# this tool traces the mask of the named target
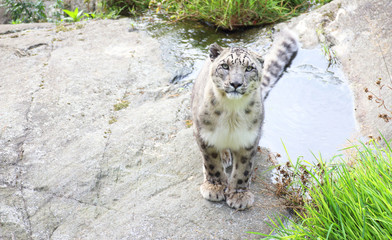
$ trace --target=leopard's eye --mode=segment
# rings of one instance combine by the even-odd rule
[[[227,64],[222,64],[221,67],[226,70],[229,69],[229,65]]]
[[[251,66],[247,66],[246,68],[246,72],[249,72],[253,70],[254,68]]]

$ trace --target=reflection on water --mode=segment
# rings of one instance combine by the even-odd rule
[[[308,50],[301,49],[298,54],[291,67],[271,92],[265,103],[266,118],[263,130],[263,135],[259,145],[270,148],[274,152],[280,153],[283,157],[281,161],[285,161],[287,158],[282,142],[284,143],[292,160],[296,160],[298,156],[303,156],[305,160],[312,162],[316,161],[311,152],[313,152],[318,157],[320,153],[325,161],[337,154],[339,149],[341,149],[350,137],[355,131],[355,125],[352,94],[348,86],[343,80],[343,75],[340,69],[334,68],[326,70],[328,63],[322,55],[320,49]]]
[[[342,148],[355,130],[352,94],[349,89],[340,70],[335,67],[327,70],[328,63],[322,53],[321,49],[307,50],[301,49],[291,66],[277,85],[271,91],[265,104],[266,117],[260,146],[267,147],[283,156],[282,161],[287,160],[282,141],[285,145],[292,160],[302,155],[307,161],[314,161],[311,151],[317,155],[321,152],[324,160],[336,155],[338,149]],[[182,22],[170,25],[154,15],[148,15],[140,19],[134,19],[132,24],[137,28],[145,30],[151,35],[159,40],[166,65],[169,71],[173,73],[172,82],[183,81],[193,81],[197,76],[207,55],[208,46],[215,42],[225,47],[234,45],[248,48],[263,54],[270,47],[272,31],[267,29],[252,29],[245,32],[228,33],[218,32],[211,28],[195,22]]]
[[[168,23],[156,15],[152,14],[139,18],[131,19],[131,24],[134,28],[147,31],[150,35],[159,40],[161,44],[162,56],[166,64],[168,71],[173,74],[172,84],[182,80],[194,80],[208,55],[208,47],[215,42],[224,47],[233,46],[251,47],[254,51],[263,52],[268,47],[271,37],[271,31],[267,30],[261,30],[256,28],[245,31],[240,31],[232,33],[217,31],[213,28],[197,22],[191,21],[186,21],[178,22],[174,24]]]

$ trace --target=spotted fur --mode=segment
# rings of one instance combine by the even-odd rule
[[[268,96],[269,92],[275,85],[281,77],[285,69],[290,66],[291,62],[295,57],[297,53],[298,49],[296,38],[290,32],[286,31],[281,33],[277,40],[265,58],[263,71],[262,75],[263,75],[261,87],[262,91],[262,95],[264,99]]]
[[[258,54],[246,49],[237,47],[223,48],[216,44],[210,46],[210,57],[205,64],[195,83],[192,94],[192,110],[194,126],[194,133],[203,158],[204,183],[200,187],[201,194],[205,198],[212,201],[226,200],[227,205],[236,209],[242,210],[252,206],[254,199],[253,194],[249,191],[249,187],[254,166],[254,158],[261,134],[261,130],[264,118],[264,109],[263,102],[270,90],[276,83],[282,75],[284,70],[295,56],[298,47],[295,38],[289,33],[285,33],[276,41],[269,54],[264,58]],[[231,175],[226,167],[231,164],[232,166]]]

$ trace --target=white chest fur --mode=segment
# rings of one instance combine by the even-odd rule
[[[200,134],[203,140],[209,144],[214,146],[220,149],[228,149],[237,150],[242,147],[248,147],[254,143],[258,135],[259,131],[258,125],[254,123],[255,119],[259,114],[255,113],[251,114],[245,114],[245,108],[237,106],[237,107],[226,109],[226,111],[222,111],[222,114],[214,119],[214,124],[209,128],[200,128]]]
[[[258,134],[258,129],[249,129],[248,124],[244,121],[238,121],[234,128],[229,122],[222,120],[217,124],[215,128],[211,131],[207,129],[202,129],[200,133],[203,140],[209,144],[213,145],[219,149],[224,149],[228,148],[233,150],[237,150],[242,147],[248,147],[253,144]]]

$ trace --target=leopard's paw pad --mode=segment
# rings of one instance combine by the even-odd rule
[[[246,210],[244,209],[249,208],[253,205],[254,199],[254,195],[249,191],[244,191],[242,192],[234,192],[226,194],[226,203],[231,207],[237,210]]]
[[[213,184],[207,181],[200,186],[200,191],[203,197],[208,200],[213,201],[221,201],[225,199],[225,196],[224,191],[226,187],[226,186],[219,184]]]

